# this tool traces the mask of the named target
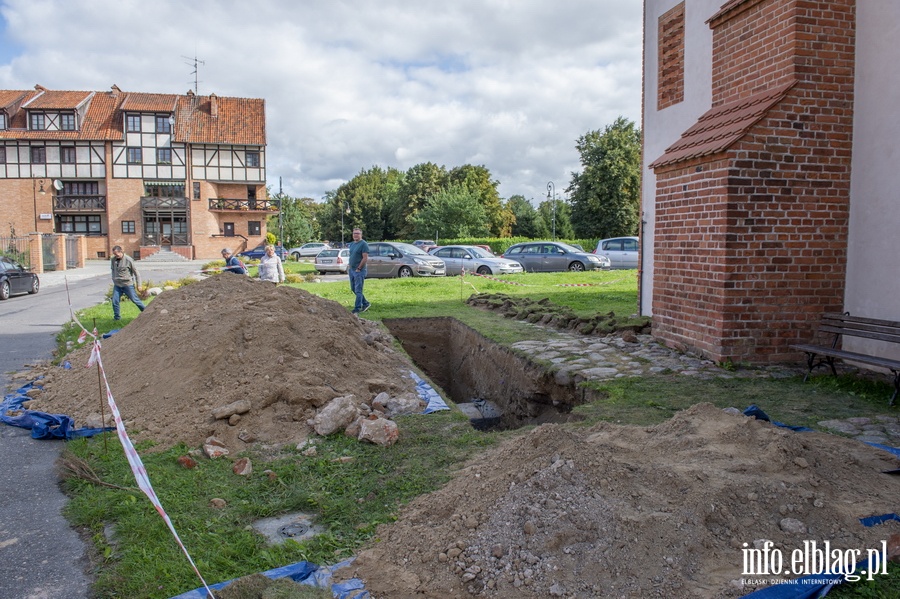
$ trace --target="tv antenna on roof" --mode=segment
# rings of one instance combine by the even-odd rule
[[[195,94],[199,95],[198,88],[198,84],[199,82],[198,77],[199,69],[198,65],[205,65],[205,61],[199,60],[195,55],[194,57],[182,56],[184,58],[192,61],[193,62],[184,63],[189,66],[193,66],[194,69],[191,74],[194,75],[194,90]]]

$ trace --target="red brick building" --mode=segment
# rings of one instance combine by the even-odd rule
[[[191,259],[216,258],[226,244],[236,251],[259,244],[266,235],[266,218],[277,211],[277,202],[267,199],[265,167],[266,131],[264,100],[226,97],[125,92],[114,85],[109,92],[49,90],[39,85],[33,90],[0,90],[0,222],[18,235],[35,232],[85,234],[88,258],[108,258],[112,246],[121,245],[128,254],[145,257],[165,248]]]
[[[851,175],[855,166],[854,121],[857,51],[857,4],[855,0],[692,0],[646,0],[645,7],[644,184],[641,295],[641,313],[653,315],[654,335],[672,346],[693,350],[718,361],[775,362],[796,358],[788,344],[808,339],[820,313],[844,310],[856,300],[848,297],[848,261],[851,242]],[[888,307],[865,316],[891,318]]]

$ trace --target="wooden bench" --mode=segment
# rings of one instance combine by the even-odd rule
[[[833,374],[837,376],[835,365],[837,359],[888,369],[893,375],[894,392],[890,399],[889,406],[893,404],[900,391],[900,360],[848,351],[839,348],[841,337],[846,336],[862,338],[900,344],[900,322],[859,317],[848,314],[827,313],[822,315],[816,339],[828,337],[824,344],[796,344],[789,347],[805,352],[807,356],[808,371],[803,381],[807,381],[814,368],[825,365],[829,366]]]

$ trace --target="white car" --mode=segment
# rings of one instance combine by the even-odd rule
[[[321,274],[325,274],[328,272],[334,272],[347,273],[349,262],[349,249],[327,248],[319,252],[315,259],[315,269]]]
[[[604,239],[599,241],[596,248],[593,253],[596,255],[606,256],[610,261],[612,269],[638,269],[638,258],[639,242],[637,237],[627,236],[623,237]]]
[[[321,242],[310,242],[298,247],[292,248],[288,251],[289,255],[295,259],[298,259],[302,257],[313,257],[317,256],[319,252],[330,247],[328,244]]]

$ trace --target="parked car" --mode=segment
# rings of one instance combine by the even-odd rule
[[[342,273],[347,273],[349,262],[349,249],[327,248],[320,251],[315,258],[315,269],[321,274],[334,271]]]
[[[33,294],[39,293],[40,285],[39,276],[29,271],[18,263],[4,256],[0,256],[0,300],[7,300],[11,295],[24,293]]]
[[[259,260],[265,253],[266,244],[262,243],[252,249],[238,253],[239,257],[251,260]],[[287,259],[288,253],[282,245],[275,245],[275,254],[279,256],[283,261]]]
[[[415,276],[443,276],[447,273],[444,262],[440,259],[427,253],[415,245],[405,243],[389,242],[375,242],[369,244],[369,256],[367,266],[367,277],[372,278],[406,277]]]
[[[323,250],[332,247],[328,244],[323,242],[309,242],[301,246],[289,249],[288,252],[293,259],[298,259],[302,257],[315,257]]]
[[[438,247],[434,240],[415,240],[412,244],[426,252],[428,252],[432,249]]]
[[[478,246],[469,246],[456,245],[433,248],[429,253],[442,259],[446,266],[446,275],[461,275],[463,269],[468,272],[476,272],[483,275],[522,273],[523,269],[522,265],[515,261],[497,257]]]
[[[610,262],[608,258],[581,251],[567,243],[546,241],[525,242],[512,245],[504,252],[503,257],[520,263],[527,272],[541,272],[578,271],[602,269],[610,269]]]
[[[616,269],[634,269],[638,268],[638,254],[639,244],[638,237],[633,237],[627,236],[600,240],[593,254],[606,256],[611,261],[611,268]]]

